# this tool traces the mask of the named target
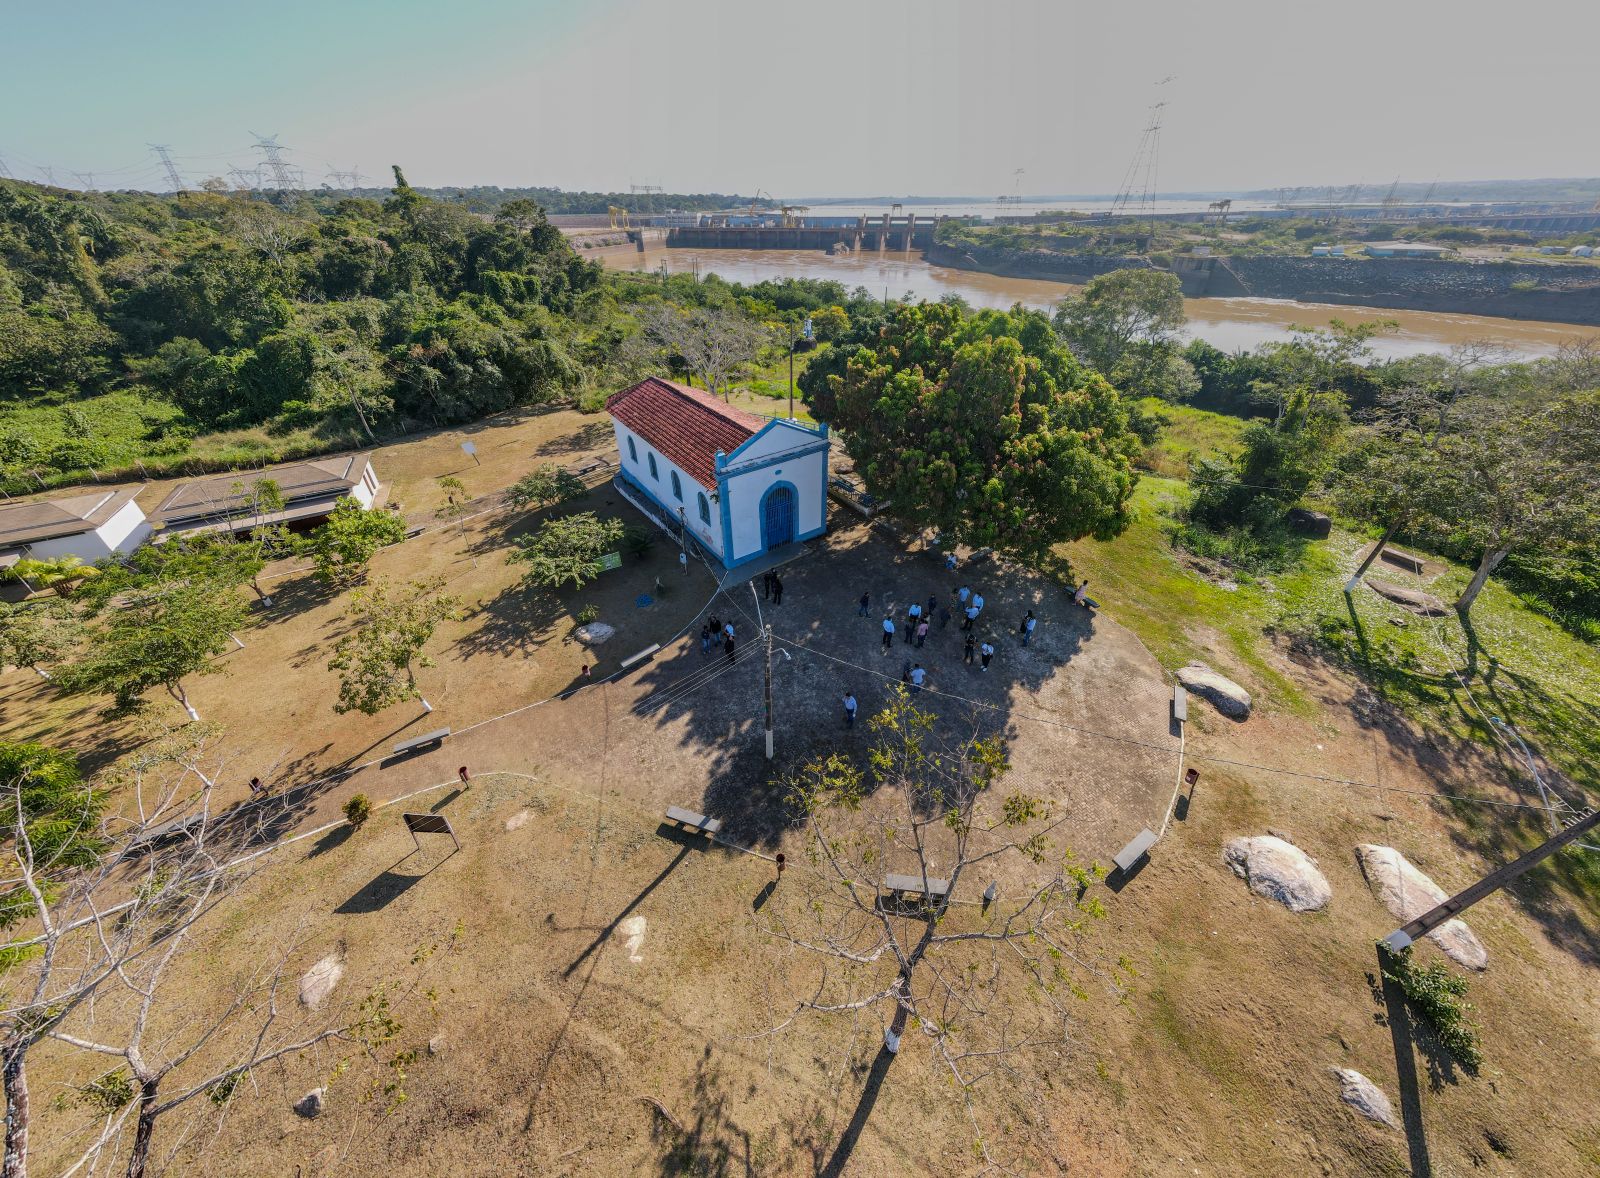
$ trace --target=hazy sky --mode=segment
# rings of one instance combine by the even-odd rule
[[[1160,189],[1232,189],[1340,182],[1595,175],[1597,165],[1593,52],[1600,41],[1597,0],[1523,0],[1513,9],[1479,0],[1348,0],[1332,5],[1292,0],[824,0],[778,4],[757,0],[323,0],[0,0],[0,160],[23,179],[93,171],[100,187],[166,187],[146,143],[168,142],[190,182],[253,162],[250,132],[277,134],[314,185],[331,169],[358,165],[370,182],[385,183],[392,162],[418,184],[539,184],[613,190],[648,181],[675,191],[771,192],[784,199],[820,195],[990,195],[1009,191],[1020,167],[1023,194],[1116,191],[1155,100],[1168,100],[1160,150]]]

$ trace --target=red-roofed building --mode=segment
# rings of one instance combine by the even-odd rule
[[[728,405],[705,391],[652,376],[611,396],[606,405],[614,420],[622,479],[629,489],[640,493],[659,514],[687,530],[687,534],[730,569],[786,544],[819,535],[825,530],[829,443],[827,425],[813,426],[787,419],[768,418]]]

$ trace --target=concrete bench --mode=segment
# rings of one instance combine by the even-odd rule
[[[1380,554],[1380,560],[1404,569],[1415,574],[1423,574],[1425,565],[1422,558],[1391,547],[1385,547]]]
[[[401,755],[426,748],[440,746],[444,740],[451,735],[451,728],[444,728],[429,732],[399,743],[392,748],[395,755]]]
[[[132,854],[157,849],[185,837],[202,826],[208,818],[205,813],[196,813],[147,830],[129,843],[128,849]]]
[[[625,671],[652,658],[660,649],[659,644],[653,644],[623,659],[620,664],[620,669]]]
[[[1186,722],[1187,714],[1187,692],[1183,685],[1178,684],[1173,687],[1172,715],[1175,721]]]
[[[1113,857],[1113,861],[1117,868],[1126,874],[1136,863],[1144,857],[1157,840],[1157,835],[1146,827]]]
[[[677,806],[668,806],[665,819],[682,827],[687,827],[712,836],[719,832],[723,824],[722,820],[708,817],[704,815],[692,812]]]
[[[928,878],[925,887],[923,878],[919,875],[889,874],[884,879],[883,888],[892,896],[897,898],[910,897],[933,900],[943,900],[948,897],[949,881],[944,879]]]
[[[405,535],[406,539],[414,538],[424,533],[426,529],[423,525],[417,525],[406,530]]]

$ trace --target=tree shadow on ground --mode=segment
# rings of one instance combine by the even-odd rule
[[[920,663],[927,673],[927,689],[913,695],[916,706],[936,715],[933,744],[953,747],[978,736],[1014,736],[1014,702],[1035,694],[1073,658],[1093,633],[1094,614],[1070,606],[1070,596],[1046,576],[992,566],[947,573],[937,553],[913,552],[875,537],[794,560],[779,570],[785,588],[782,605],[757,601],[744,582],[727,583],[705,612],[736,626],[735,658],[730,662],[718,642],[705,654],[698,639],[651,664],[636,681],[644,691],[633,712],[660,730],[681,729],[678,744],[706,773],[703,812],[725,820],[724,835],[744,845],[772,847],[796,818],[786,800],[787,781],[813,758],[838,752],[862,765],[873,741],[868,718],[879,711],[912,665]],[[954,590],[967,578],[988,599],[973,634],[997,647],[989,671],[963,661],[964,634],[954,607]],[[773,626],[774,759],[765,757],[764,647],[757,624],[758,615]],[[906,610],[913,601],[925,608],[935,596],[935,621],[923,647],[905,641]],[[1029,608],[1042,619],[1031,645],[1023,648],[1018,626]],[[844,725],[841,700],[847,690],[859,700],[859,718],[853,728]],[[898,626],[892,645],[883,647],[881,622],[888,611]],[[864,590],[872,597],[867,617],[858,616],[858,599]],[[952,615],[942,627],[937,619],[942,606]]]
[[[532,452],[537,458],[549,458],[603,450],[613,450],[615,435],[613,428],[607,419],[599,419],[583,425],[572,431],[547,440],[536,447]]]
[[[531,657],[551,639],[550,631],[568,611],[557,595],[547,590],[525,587],[519,583],[507,588],[480,606],[470,617],[471,629],[457,642],[457,650],[466,658],[481,655]]]
[[[1385,1009],[1374,1017],[1390,1029],[1402,1110],[1402,1126],[1407,1142],[1411,1173],[1416,1178],[1429,1178],[1432,1172],[1423,1118],[1410,1019],[1404,997],[1397,983],[1383,976],[1385,950],[1377,948],[1378,969],[1367,978],[1375,998]]]

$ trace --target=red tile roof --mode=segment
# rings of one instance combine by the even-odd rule
[[[767,424],[767,419],[724,403],[705,391],[652,376],[609,397],[606,406],[611,415],[705,488],[716,486],[714,455],[719,450],[729,454]]]

